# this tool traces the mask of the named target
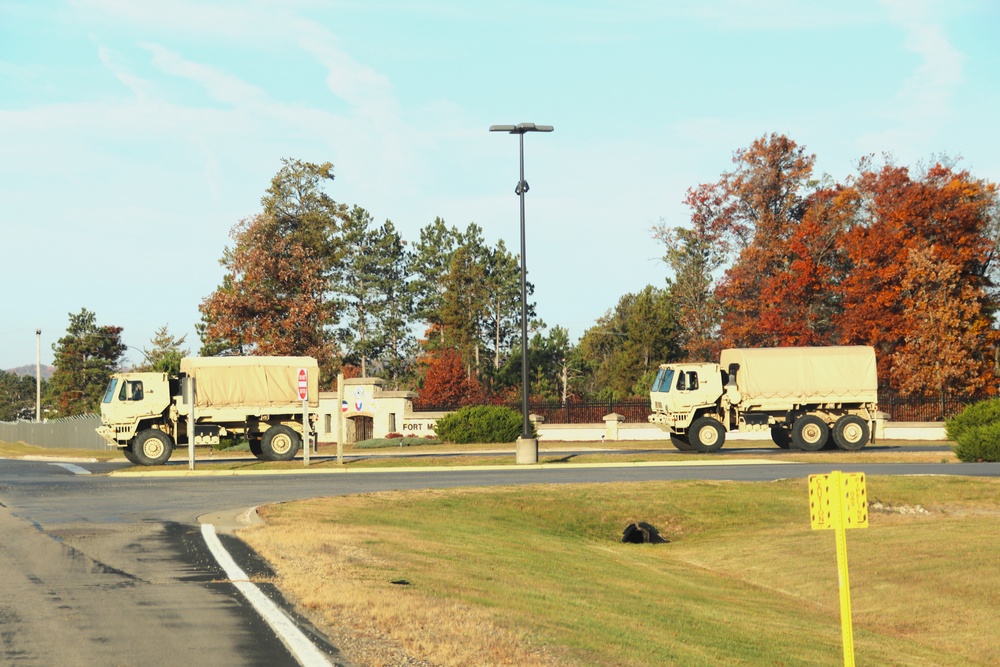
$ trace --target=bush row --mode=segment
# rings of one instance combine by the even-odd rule
[[[954,417],[947,420],[945,426],[948,437],[956,442],[955,454],[962,462],[975,462],[979,461],[1000,462],[1000,399],[992,399],[979,403],[973,404]]]

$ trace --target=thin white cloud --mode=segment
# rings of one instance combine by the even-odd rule
[[[266,97],[261,89],[223,71],[206,65],[188,60],[168,49],[157,44],[147,44],[140,45],[152,54],[152,64],[165,73],[183,78],[198,84],[214,99],[235,106],[255,106],[264,102]]]
[[[963,79],[963,55],[949,40],[936,14],[934,0],[882,0],[892,24],[898,27],[904,34],[901,46],[919,57],[920,63],[902,83],[890,101],[885,116],[891,125],[886,131],[862,136],[861,143],[865,150],[875,147],[916,147],[918,155],[934,149],[933,138],[953,115],[953,98]]]

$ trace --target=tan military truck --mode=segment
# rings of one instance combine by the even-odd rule
[[[252,453],[260,460],[291,460],[301,447],[303,412],[309,412],[310,431],[314,429],[318,411],[318,363],[311,357],[192,357],[182,359],[179,376],[153,372],[122,372],[112,376],[101,404],[102,426],[96,429],[112,447],[120,448],[131,463],[156,466],[167,461],[176,446],[188,443],[188,424],[191,414],[191,403],[186,393],[192,378],[194,387],[194,445],[214,445],[227,435],[242,435],[248,439]],[[299,391],[300,380],[307,390],[308,410],[304,411]]]
[[[771,438],[778,447],[815,451],[823,449],[831,439],[841,449],[858,450],[866,446],[885,425],[877,410],[877,371],[874,348],[862,346],[843,347],[758,348],[722,350],[719,363],[678,363],[661,365],[650,392],[652,413],[648,420],[669,433],[672,444],[681,451],[715,452],[722,448],[728,431],[770,431]]]

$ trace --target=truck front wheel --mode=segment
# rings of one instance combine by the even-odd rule
[[[843,450],[854,451],[864,448],[869,440],[870,432],[867,422],[855,415],[846,415],[839,418],[835,423],[832,431],[833,439],[837,446]]]
[[[804,451],[818,451],[823,449],[827,443],[830,433],[830,429],[824,421],[815,415],[806,415],[795,420],[791,434],[792,444],[797,448]]]
[[[694,451],[694,448],[691,444],[687,436],[678,435],[674,434],[670,434],[670,438],[671,442],[676,449],[683,452],[687,452]]]
[[[770,430],[772,442],[780,448],[785,449],[790,449],[791,441],[789,430],[781,426],[772,426]]]
[[[694,420],[688,432],[688,436],[691,446],[700,453],[714,453],[721,449],[725,441],[725,429],[718,420],[708,417],[702,417]]]
[[[174,448],[173,438],[158,429],[146,429],[138,434],[130,444],[132,454],[140,465],[149,466],[160,465],[169,460]]]
[[[266,460],[283,461],[292,460],[298,451],[300,444],[300,435],[288,426],[278,425],[270,428],[264,432],[261,441],[262,458]]]

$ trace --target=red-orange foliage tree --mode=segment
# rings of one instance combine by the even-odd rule
[[[233,234],[235,248],[227,253],[225,262],[228,272],[222,285],[200,304],[206,324],[204,335],[205,339],[228,341],[241,354],[307,356],[317,357],[327,375],[331,372],[335,348],[325,328],[332,320],[333,304],[324,297],[328,283],[322,267],[310,250],[292,238],[278,234],[274,220],[265,213],[237,224]]]
[[[990,278],[996,262],[998,217],[996,186],[938,163],[915,179],[907,168],[887,165],[877,170],[865,161],[856,185],[862,203],[857,223],[840,239],[850,270],[838,287],[842,309],[836,322],[843,344],[873,344],[880,354],[880,377],[912,390],[943,391],[945,386],[965,391],[980,389],[995,373],[992,367],[998,336],[992,324],[998,291]],[[953,361],[962,373],[925,382],[928,368],[945,368]],[[929,347],[923,343],[936,327],[938,340],[951,339],[948,343]],[[945,311],[962,315],[958,320],[945,316]],[[949,320],[951,331],[939,329]]]
[[[235,246],[225,250],[221,263],[226,269],[222,284],[201,303],[202,320],[200,332],[204,344],[201,353],[207,355],[221,354],[303,355],[317,357],[321,371],[321,383],[328,386],[341,362],[334,340],[334,329],[338,317],[332,281],[344,258],[343,224],[347,208],[332,200],[323,190],[324,182],[333,181],[332,164],[314,164],[286,158],[262,200],[263,212],[236,224],[231,233]]]
[[[835,251],[837,234],[850,218],[851,195],[837,188],[808,192],[815,158],[785,136],[773,134],[756,140],[749,148],[734,153],[735,171],[725,174],[715,186],[720,194],[716,215],[738,255],[714,291],[724,314],[719,334],[723,346],[776,346],[821,344],[828,341],[832,306],[829,288],[841,264]]]
[[[449,348],[438,348],[427,353],[421,364],[424,368],[424,381],[419,393],[419,399],[414,402],[421,406],[456,406],[482,403],[484,396],[483,389],[477,380],[468,376],[461,354],[456,350]]]

